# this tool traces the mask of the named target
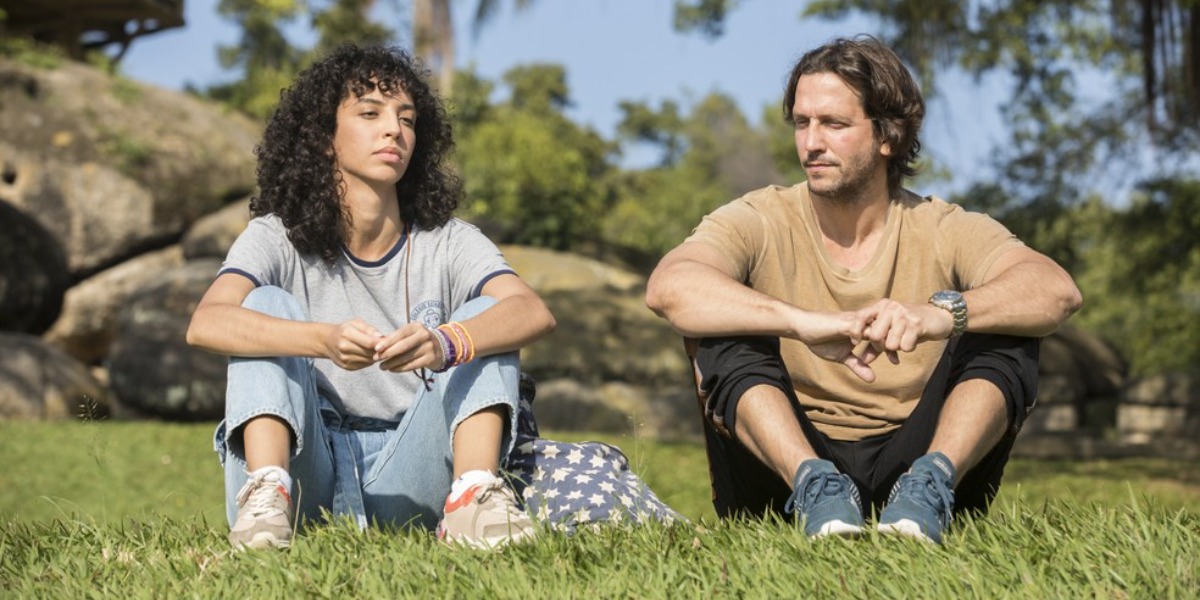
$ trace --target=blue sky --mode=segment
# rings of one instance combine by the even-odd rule
[[[751,0],[730,13],[723,37],[710,41],[697,34],[679,35],[672,28],[672,0],[538,0],[520,14],[507,7],[476,37],[472,37],[468,21],[475,2],[455,0],[459,66],[472,65],[484,77],[494,80],[514,65],[538,62],[560,63],[566,66],[573,104],[567,114],[611,138],[620,115],[616,105],[622,100],[660,101],[671,98],[687,106],[715,89],[733,97],[750,120],[758,122],[764,106],[778,103],[788,70],[802,53],[834,37],[876,32],[876,23],[862,18],[833,22],[799,17],[803,3],[792,0]],[[996,83],[979,87],[970,77],[952,75],[940,80],[945,96],[930,101],[923,138],[925,154],[956,174],[953,181],[925,182],[919,192],[946,195],[987,171],[987,155],[1004,138],[994,101],[1007,95]],[[131,78],[178,90],[188,83],[201,86],[232,78],[233,74],[222,71],[216,61],[217,45],[237,41],[238,28],[216,15],[217,0],[185,0],[186,27],[136,40],[123,60],[122,69]],[[375,14],[399,32],[405,44],[408,30],[407,0],[380,0]],[[296,26],[293,41],[305,45],[312,42],[310,34]],[[633,153],[626,161],[636,163],[639,158]]]

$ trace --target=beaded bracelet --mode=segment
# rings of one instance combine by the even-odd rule
[[[437,330],[444,336],[448,343],[448,346],[452,348],[451,353],[455,359],[446,363],[451,367],[466,363],[474,357],[474,353],[470,350],[467,340],[462,336],[460,331],[456,329],[450,324],[443,324],[438,326]]]
[[[450,346],[455,348],[456,359],[451,366],[461,364],[466,355],[465,342],[458,333],[448,324],[443,324],[438,326],[437,330],[445,336]]]
[[[439,329],[431,329],[437,340],[443,356],[443,363],[441,367],[437,369],[431,369],[435,373],[439,373],[444,372],[454,365],[454,361],[458,358],[456,349],[451,342],[447,334]]]

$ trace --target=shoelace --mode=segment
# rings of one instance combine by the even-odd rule
[[[480,504],[487,500],[494,493],[498,493],[505,497],[508,501],[499,503],[508,516],[520,518],[524,514],[518,509],[515,495],[502,481],[497,481],[493,483],[483,485],[477,497]]]
[[[275,505],[276,486],[280,485],[278,481],[266,481],[266,474],[261,474],[252,478],[241,490],[237,498],[238,505],[248,507],[252,516],[259,517],[274,511],[282,512]]]
[[[944,485],[937,481],[933,473],[919,471],[915,473],[909,473],[901,477],[900,484],[896,496],[903,494],[910,494],[918,497],[922,497],[925,502],[936,509],[943,527],[948,527],[952,519],[953,496],[949,489]]]
[[[788,513],[794,513],[798,509],[805,512],[817,504],[822,497],[835,497],[841,495],[846,483],[841,474],[837,473],[824,472],[810,476],[804,483],[802,493],[793,493],[785,505],[784,510]],[[852,499],[857,503],[858,499],[854,489],[850,494]]]

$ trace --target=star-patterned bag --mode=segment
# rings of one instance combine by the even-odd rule
[[[596,526],[606,523],[661,521],[668,524],[685,519],[661,501],[645,483],[629,469],[628,459],[618,448],[601,442],[559,442],[540,438],[532,410],[532,402],[536,392],[533,380],[522,373],[517,440],[505,466],[515,491],[524,500],[528,511],[534,518],[555,528],[570,531],[586,525]]]

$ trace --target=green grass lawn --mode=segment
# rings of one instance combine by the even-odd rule
[[[987,519],[959,522],[943,548],[868,534],[863,539],[810,542],[790,524],[777,521],[721,522],[712,516],[703,448],[696,443],[660,443],[625,437],[561,433],[548,436],[566,440],[599,439],[618,445],[659,496],[693,521],[672,527],[612,528],[573,535],[543,534],[537,542],[494,553],[464,551],[441,546],[427,534],[372,530],[362,534],[343,522],[309,531],[287,552],[230,553],[226,547],[221,470],[211,448],[211,425],[114,422],[72,424],[0,423],[0,597],[222,597],[475,597],[778,597],[815,593],[819,597],[1073,597],[1194,598],[1200,590],[1200,471],[1195,465],[1161,460],[1086,462],[1012,461],[1003,489]]]

